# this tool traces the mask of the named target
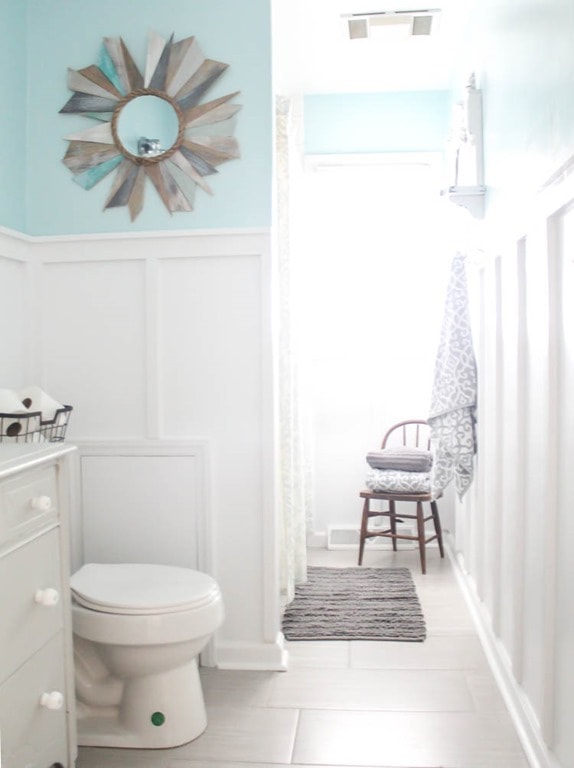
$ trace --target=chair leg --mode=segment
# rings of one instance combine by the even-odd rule
[[[397,531],[396,526],[395,501],[391,500],[389,502],[389,515],[390,527],[392,535],[392,546],[394,551],[397,552],[397,542],[396,535]]]
[[[438,510],[438,506],[436,501],[431,501],[431,507],[434,525],[438,543],[441,558],[444,558],[444,552],[441,525]]]
[[[367,538],[369,513],[370,509],[369,504],[369,500],[367,497],[364,502],[363,509],[361,525],[360,536],[360,543],[359,550],[358,565],[361,566],[363,558],[366,536]]]
[[[417,502],[417,522],[418,538],[422,573],[426,574],[425,528],[424,520],[423,503],[420,501]]]

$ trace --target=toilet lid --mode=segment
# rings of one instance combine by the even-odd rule
[[[86,564],[73,574],[70,581],[73,596],[79,604],[96,611],[111,613],[140,615],[176,612],[198,608],[213,601],[220,593],[215,581],[209,575],[188,569],[172,566],[144,564]]]

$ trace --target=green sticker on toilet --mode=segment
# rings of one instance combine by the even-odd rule
[[[164,724],[165,722],[165,716],[162,712],[156,711],[151,716],[151,721],[154,726],[160,726]]]

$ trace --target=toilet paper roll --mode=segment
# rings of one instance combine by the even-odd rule
[[[26,437],[30,430],[40,429],[40,416],[32,417],[32,423],[29,418],[27,410],[20,399],[18,393],[14,390],[0,389],[0,412],[2,416],[0,419],[0,442],[20,441]],[[18,418],[19,415],[25,415],[25,418]]]
[[[63,408],[63,405],[58,402],[37,386],[28,386],[21,390],[18,394],[21,401],[30,411],[40,411],[42,414],[42,421],[52,421],[55,417],[57,410]]]
[[[25,416],[18,418],[18,414],[12,414],[8,417],[4,416],[0,419],[0,442],[30,442],[37,443],[46,442],[45,438],[40,431],[41,427],[40,415],[38,414],[31,417]]]
[[[0,389],[0,413],[8,414],[27,413],[27,408],[23,405],[22,400],[19,395],[15,390],[5,389]]]

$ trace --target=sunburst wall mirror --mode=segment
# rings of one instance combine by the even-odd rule
[[[203,101],[204,96],[227,68],[227,64],[205,58],[195,38],[190,36],[175,43],[173,34],[168,40],[153,32],[149,38],[144,75],[140,72],[122,38],[103,38],[98,64],[79,70],[68,69],[68,87],[75,93],[59,112],[85,116],[98,124],[64,137],[69,143],[63,162],[73,172],[73,179],[87,191],[115,170],[115,176],[104,209],[127,206],[132,222],[143,208],[146,177],[151,181],[169,212],[193,210],[196,187],[213,194],[204,177],[218,172],[217,166],[239,156],[238,142],[233,136],[235,116],[241,107],[231,102],[240,92],[235,92],[207,102]]]

